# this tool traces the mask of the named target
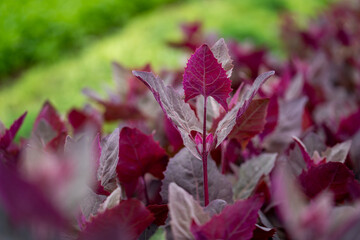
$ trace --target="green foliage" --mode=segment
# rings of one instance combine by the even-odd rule
[[[117,27],[122,26],[132,17],[136,14],[150,9],[166,3],[174,2],[176,0],[134,0],[130,1],[114,0],[49,0],[45,1],[39,0],[5,0],[0,2],[0,29],[1,33],[0,42],[0,79],[4,80],[10,74],[16,75],[16,73],[38,62],[49,62],[59,59],[59,57],[81,48],[89,42],[98,37],[110,32]]]
[[[88,100],[81,94],[82,88],[89,87],[98,90],[112,84],[111,61],[115,60],[128,67],[134,69],[150,62],[157,72],[161,66],[171,68],[183,67],[188,56],[181,51],[167,47],[166,42],[170,40],[177,41],[180,37],[179,23],[197,20],[203,21],[206,32],[212,31],[218,32],[221,37],[234,37],[240,40],[250,40],[258,44],[270,47],[277,53],[281,53],[280,42],[277,31],[279,23],[278,8],[272,8],[265,4],[259,4],[268,0],[213,0],[189,2],[179,5],[161,8],[137,17],[130,21],[122,29],[114,31],[113,34],[96,43],[90,44],[76,56],[70,56],[64,57],[55,64],[45,64],[39,65],[29,70],[13,84],[4,86],[0,90],[0,119],[7,126],[27,109],[29,113],[19,135],[25,136],[29,135],[32,123],[44,101],[48,98],[63,114],[73,106],[80,107]],[[304,17],[314,13],[321,6],[314,0],[277,0],[287,3],[286,9],[297,12]]]

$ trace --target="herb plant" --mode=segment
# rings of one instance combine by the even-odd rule
[[[292,47],[288,61],[275,60],[266,50],[222,39],[214,43],[211,38],[201,35],[201,24],[183,25],[187,37],[180,44],[172,43],[171,47],[185,47],[193,52],[184,70],[162,70],[156,77],[148,64],[135,72],[113,62],[116,87],[109,91],[106,99],[90,89],[84,89],[84,93],[97,107],[89,104],[82,109],[71,109],[64,119],[49,101],[44,104],[34,124],[30,139],[13,140],[27,114],[21,115],[8,129],[0,123],[0,236],[7,239],[149,239],[163,229],[166,239],[262,239],[317,239],[324,240],[357,239],[359,228],[360,171],[359,82],[360,70],[357,57],[359,35],[357,26],[360,6],[336,4],[322,17],[332,24],[324,28],[324,20],[320,19],[308,29],[299,29],[288,19],[283,30],[288,37],[283,40]],[[118,127],[109,134],[103,133],[103,124],[117,122]],[[328,40],[316,39],[319,34]]]

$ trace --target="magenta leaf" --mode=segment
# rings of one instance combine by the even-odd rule
[[[237,139],[241,143],[246,143],[253,137],[262,132],[264,128],[266,121],[265,121],[269,100],[270,99],[256,99],[251,102],[245,112],[236,120],[236,124],[229,135],[229,138],[233,138]]]
[[[340,202],[350,198],[350,193],[351,189],[360,185],[355,178],[353,173],[347,168],[345,164],[338,162],[330,162],[320,165],[311,167],[308,171],[304,171],[299,177],[300,182],[303,188],[305,193],[308,197],[313,198],[317,196],[321,192],[325,190],[330,190],[334,195],[335,200]]]
[[[133,199],[128,200],[123,200],[120,204],[113,208],[109,209],[93,218],[87,224],[84,230],[80,233],[79,240],[85,239],[88,240],[109,239],[113,239],[115,240],[119,239],[132,240],[136,240],[145,229],[151,224],[154,219],[153,215],[140,201]]]
[[[144,119],[145,117],[137,107],[129,105],[130,104],[114,103],[106,102],[105,104],[104,102],[105,111],[104,116],[104,120],[109,122],[119,120],[133,120]]]
[[[40,143],[53,149],[58,149],[65,141],[67,130],[65,124],[59,115],[56,110],[51,104],[50,102],[45,102],[40,112],[35,121],[33,129],[33,135]]]
[[[68,118],[69,122],[73,128],[75,133],[85,130],[86,127],[90,127],[94,129],[96,132],[100,132],[102,127],[102,124],[101,117],[97,111],[93,109],[87,109],[90,110],[89,112],[85,110],[72,109],[68,114]]]
[[[17,120],[15,120],[8,130],[5,131],[4,135],[0,136],[0,148],[6,149],[11,143],[14,139],[14,138],[21,126],[26,116],[27,112],[24,113],[24,114],[20,116]]]
[[[42,224],[56,228],[61,228],[66,225],[65,220],[58,210],[49,200],[40,189],[36,186],[23,179],[16,170],[6,166],[0,161],[0,204],[15,223],[29,223]]]
[[[183,141],[180,134],[171,122],[165,115],[164,117],[164,128],[165,134],[167,138],[169,145],[169,150],[172,152],[176,152],[182,148],[184,146]]]
[[[227,75],[226,71],[222,67],[208,46],[204,44],[196,50],[189,60],[186,67],[184,72],[184,76],[183,85],[185,93],[185,102],[199,95],[203,95],[205,99],[210,96],[214,98],[227,112],[228,106],[226,100],[228,98],[231,91],[231,82]]]
[[[260,198],[256,197],[253,197],[246,200],[238,201],[231,205],[227,205],[219,215],[215,215],[212,219],[203,225],[199,225],[195,222],[192,223],[191,230],[196,240],[214,239],[235,240],[247,240],[251,239],[255,225],[257,221],[258,216],[258,212],[264,202]]]
[[[256,78],[253,84],[249,90],[245,94],[242,98],[224,117],[219,123],[216,129],[215,136],[217,139],[216,143],[216,147],[220,145],[223,140],[229,135],[235,125],[237,120],[241,115],[245,113],[246,109],[249,107],[250,103],[259,90],[263,83],[269,78],[275,74],[274,70],[262,74]]]
[[[297,144],[299,148],[304,161],[306,164],[309,169],[313,164],[314,166],[314,163],[306,148],[306,147],[302,141],[296,137],[293,137],[294,140]]]
[[[154,141],[151,135],[146,135],[135,128],[124,127],[120,132],[119,147],[119,159],[116,170],[119,179],[121,183],[131,184],[132,183],[137,183],[140,177],[144,177],[145,173],[149,173],[159,179],[163,179],[164,175],[163,173],[166,169],[168,161],[168,156],[164,150],[158,143]]]
[[[278,100],[277,96],[274,96],[270,98],[267,112],[266,119],[266,123],[264,127],[264,129],[260,135],[260,136],[262,139],[276,128],[278,120],[279,111],[279,107]]]
[[[283,222],[290,236],[291,236],[295,239],[303,240],[310,239],[323,239],[324,234],[329,226],[330,220],[330,216],[332,209],[332,196],[326,192],[319,195],[309,203],[307,201],[296,180],[289,172],[289,168],[280,165],[275,172],[272,183],[274,204],[276,203],[280,218]]]
[[[133,74],[141,80],[151,91],[165,114],[173,123],[180,133],[183,140],[184,144],[191,152],[195,156],[199,159],[201,159],[201,155],[197,152],[195,143],[192,139],[191,135],[191,131],[202,132],[202,127],[194,112],[189,105],[184,102],[181,95],[175,91],[172,87],[164,85],[163,81],[149,72],[133,71]]]
[[[164,225],[166,220],[168,216],[169,209],[167,204],[151,204],[153,205],[148,205],[147,208],[150,212],[152,212],[155,218],[154,223],[155,224],[159,226]]]
[[[352,136],[358,131],[360,127],[358,123],[359,123],[360,119],[360,107],[357,111],[351,114],[345,118],[341,119],[340,125],[339,125],[337,133],[336,132],[337,137],[343,140],[347,140],[348,139]]]
[[[136,106],[133,106],[133,105],[120,102],[108,100],[103,100],[98,94],[91,90],[87,88],[83,89],[83,94],[84,94],[88,97],[104,107],[105,111],[103,115],[105,121],[109,122],[119,120],[133,120],[144,119],[145,117]]]

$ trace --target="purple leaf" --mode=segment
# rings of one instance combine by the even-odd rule
[[[102,122],[98,112],[97,111],[93,109],[88,109],[92,112],[88,112],[85,110],[72,109],[68,114],[68,118],[69,122],[73,128],[75,133],[85,130],[86,127],[91,127],[92,129],[93,127],[96,132],[101,132]]]
[[[171,218],[170,224],[174,239],[194,239],[190,229],[192,222],[194,222],[197,224],[203,224],[209,220],[210,220],[210,216],[204,211],[198,202],[194,200],[192,196],[183,189],[174,183],[170,183],[169,188],[169,210]]]
[[[311,158],[306,148],[306,147],[302,141],[296,137],[293,137],[294,140],[297,144],[299,148],[304,161],[306,163],[307,167],[308,168],[309,168],[313,165],[315,165],[315,164]]]
[[[168,202],[168,188],[171,182],[175,183],[192,195],[196,200],[202,203],[204,202],[203,187],[203,175],[202,162],[197,160],[185,147],[170,160],[165,173],[165,177],[162,182],[163,182],[162,188],[160,193],[164,202]],[[232,188],[224,175],[219,172],[214,161],[210,157],[208,160],[208,172],[209,200],[222,199],[229,203],[232,203]]]
[[[212,201],[204,208],[205,213],[206,212],[212,217],[217,214],[220,214],[224,208],[227,204],[228,203],[224,200],[220,199],[216,199]]]
[[[339,138],[339,139],[346,140],[353,136],[360,128],[360,125],[358,124],[360,120],[360,107],[357,111],[351,114],[345,118],[341,119],[340,126],[339,124],[338,130],[336,134]]]
[[[317,196],[321,192],[327,189],[331,191],[334,195],[335,200],[340,202],[346,199],[350,199],[349,188],[354,186],[349,185],[354,182],[358,185],[360,184],[355,180],[354,175],[343,163],[337,162],[330,162],[320,165],[311,167],[308,171],[304,171],[299,177],[300,182],[305,192],[308,197],[313,198]]]
[[[195,114],[188,104],[185,103],[180,95],[171,87],[166,87],[161,79],[148,72],[134,71],[133,70],[133,74],[141,80],[152,92],[157,102],[158,102],[166,116],[171,120],[180,133],[183,139],[184,144],[191,152],[195,156],[199,159],[201,159],[200,154],[196,151],[196,146],[191,136],[191,131],[202,132],[202,127]]]
[[[333,225],[334,228],[330,230],[327,239],[332,240],[351,240],[356,239],[359,237],[360,231],[360,223],[359,208],[354,208],[352,206],[349,212],[351,213],[342,213],[338,215],[342,216],[342,221],[336,222]],[[338,209],[341,210],[343,209]]]
[[[237,118],[236,123],[228,137],[237,139],[241,143],[247,144],[250,139],[263,131],[266,121],[265,121],[269,100],[270,99],[256,99],[251,102],[245,112],[241,116]]]
[[[166,169],[168,161],[168,157],[164,149],[160,147],[159,143],[154,141],[153,137],[150,135],[146,135],[135,128],[124,127],[120,132],[119,147],[119,159],[116,170],[118,178],[121,183],[137,183],[140,177],[144,177],[145,173],[149,173],[159,179],[163,179],[164,175],[163,173]],[[129,193],[128,189],[125,190]],[[133,189],[129,190],[133,192]]]
[[[144,119],[145,117],[137,107],[128,104],[116,103],[106,102],[103,104],[105,108],[104,119],[104,120],[109,122],[113,121],[122,120],[133,120]]]
[[[183,141],[179,132],[178,131],[171,122],[165,115],[164,117],[164,128],[165,134],[167,138],[168,142],[170,146],[169,147],[171,152],[176,152],[178,151],[184,146]]]
[[[154,218],[151,212],[139,201],[134,199],[122,201],[119,205],[111,209],[109,209],[93,218],[87,224],[85,229],[80,233],[79,240],[85,239],[87,240],[110,239],[117,239],[136,240],[140,235],[152,222]]]
[[[212,219],[203,225],[200,225],[194,221],[191,227],[191,230],[194,235],[196,240],[214,239],[235,240],[246,240],[251,239],[255,225],[257,221],[258,216],[258,212],[262,205],[262,201],[259,197],[255,197],[242,201],[238,201],[231,205],[226,206],[223,210],[219,215],[215,215]]]
[[[227,77],[230,78],[231,76],[233,67],[232,60],[229,54],[229,51],[226,44],[224,39],[222,38],[221,38],[211,47],[211,51],[218,62],[222,64],[222,68],[226,71]]]
[[[115,179],[117,175],[116,174],[116,168],[118,161],[119,155],[118,157],[119,151],[119,140],[120,132],[117,127],[108,137],[103,140],[101,154],[97,174],[97,178],[101,183],[104,188],[111,191],[116,189]]]
[[[153,205],[148,205],[147,207],[150,212],[152,212],[155,218],[154,223],[155,224],[158,226],[164,225],[166,220],[168,216],[169,209],[167,204],[151,204]]]
[[[253,98],[257,93],[263,83],[275,73],[274,71],[270,71],[262,74],[256,78],[253,84],[250,89],[246,92],[241,101],[236,104],[225,116],[219,123],[216,130],[215,135],[217,139],[216,147],[218,147],[221,143],[228,135],[232,130],[236,123],[237,118],[239,118],[246,110],[249,106]]]
[[[126,197],[122,197],[122,194],[123,190],[121,187],[117,187],[110,195],[106,197],[105,202],[104,200],[100,206],[99,206],[97,210],[100,212],[104,212],[106,209],[110,209],[116,206],[120,203],[120,200],[122,200]]]
[[[306,206],[306,199],[296,182],[294,177],[290,175],[290,168],[280,165],[281,166],[277,167],[272,181],[272,187],[273,193],[274,203],[278,205],[279,214],[281,218],[287,227],[291,231],[295,231],[302,211]]]
[[[302,117],[304,110],[305,104],[307,101],[307,97],[302,97],[302,98],[284,102],[279,102],[279,117],[277,126],[274,131],[274,132],[267,136],[264,141],[264,144],[267,149],[274,151],[279,151],[285,149],[292,140],[292,136],[299,136],[302,131]]]
[[[99,195],[94,192],[89,188],[88,187],[87,192],[80,203],[80,206],[81,212],[87,221],[91,216],[95,216],[97,213],[99,208],[104,200],[106,200],[106,196],[102,195]]]
[[[358,174],[360,173],[360,161],[357,160],[360,159],[360,131],[358,131],[354,136],[352,140],[352,143],[350,151],[350,155],[351,161],[353,165],[353,169],[357,175]]]
[[[268,107],[267,112],[266,119],[266,123],[264,127],[264,129],[260,135],[260,136],[262,139],[267,135],[271,133],[276,127],[277,126],[279,110],[279,106],[277,96],[274,96],[270,98]]]
[[[326,149],[326,150],[323,154],[324,157],[326,157],[326,161],[329,162],[338,162],[345,163],[346,158],[350,150],[350,149],[352,142],[353,141],[349,140],[348,141],[341,143],[337,144],[334,146],[330,148]]]
[[[290,176],[289,169],[283,166],[279,166],[276,170],[272,183],[273,191],[274,203],[277,204],[277,208],[280,216],[289,234],[295,239],[303,240],[310,239],[321,239],[329,226],[330,215],[332,210],[332,196],[326,193],[321,194],[309,204],[306,200],[306,198],[300,189],[294,177]]]
[[[274,167],[277,154],[264,153],[247,161],[241,165],[238,174],[239,179],[234,187],[234,191],[235,199],[245,199],[251,196],[259,182],[262,177],[269,175],[273,168]]]
[[[20,116],[17,120],[15,120],[8,130],[5,131],[4,135],[0,136],[0,148],[6,149],[11,143],[21,126],[27,114],[27,112],[24,113],[24,114]]]
[[[184,72],[184,77],[183,85],[185,93],[185,100],[186,102],[195,97],[199,95],[203,95],[205,99],[210,96],[214,98],[227,112],[228,106],[226,101],[231,91],[231,82],[227,75],[226,71],[222,67],[208,46],[205,44],[198,48],[188,61],[187,65]]]
[[[67,130],[65,124],[59,115],[56,110],[51,104],[50,102],[45,102],[40,112],[35,121],[32,134],[40,141],[40,143],[55,150],[62,146],[65,141]]]
[[[313,132],[309,132],[303,139],[303,142],[310,156],[313,156],[315,152],[316,151],[318,151],[320,153],[326,150],[326,147],[324,137],[317,134]]]
[[[257,224],[256,223],[256,227],[253,233],[253,235],[252,240],[267,240],[272,238],[276,231],[275,228],[269,228],[261,226]]]
[[[0,203],[4,209],[15,223],[22,223],[43,224],[57,228],[61,228],[65,226],[65,220],[63,217],[38,187],[26,181],[20,176],[18,172],[11,168],[7,168],[0,160]]]

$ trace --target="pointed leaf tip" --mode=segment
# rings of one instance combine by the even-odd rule
[[[203,95],[205,99],[211,95],[227,112],[228,108],[226,100],[228,98],[231,91],[231,82],[227,75],[225,70],[215,57],[213,53],[209,47],[205,44],[204,44],[198,48],[188,61],[184,74],[183,79],[184,77],[183,85],[185,93],[185,102],[199,95]]]

